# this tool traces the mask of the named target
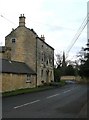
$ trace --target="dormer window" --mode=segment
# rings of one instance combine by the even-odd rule
[[[12,38],[12,43],[15,43],[16,41],[16,39],[14,38]]]

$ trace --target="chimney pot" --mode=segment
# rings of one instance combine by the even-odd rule
[[[24,14],[21,14],[19,18],[19,26],[25,26],[25,18]]]
[[[41,35],[41,38],[44,42],[45,40],[45,39],[44,35]]]

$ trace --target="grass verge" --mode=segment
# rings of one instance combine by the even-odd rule
[[[30,88],[20,89],[12,91],[2,93],[2,97],[5,97],[18,95],[28,93],[36,92],[46,90],[53,88],[53,86],[39,86],[41,87],[34,88]]]

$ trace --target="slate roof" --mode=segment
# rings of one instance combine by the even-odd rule
[[[2,59],[2,71],[0,72],[4,73],[8,73],[21,74],[25,74],[36,75],[36,74],[28,65],[23,62],[14,61],[10,61],[5,59]]]
[[[45,44],[49,47],[54,50],[54,48],[49,45],[49,44],[44,41],[41,39],[43,38],[37,37],[35,37],[43,42],[45,43],[43,44]]]

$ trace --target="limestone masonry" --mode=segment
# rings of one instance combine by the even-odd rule
[[[6,72],[3,67],[2,65],[2,69],[3,68],[2,75],[2,91],[9,91],[22,88],[26,88],[35,87],[44,83],[48,83],[54,81],[54,48],[53,48],[45,42],[45,38],[42,34],[40,38],[33,29],[30,29],[25,26],[25,18],[24,14],[21,14],[19,18],[19,26],[15,29],[12,30],[10,34],[5,37],[5,46],[2,51],[2,59],[8,60],[11,63],[10,61],[15,61],[14,65],[15,64],[20,63],[19,65],[23,63],[25,63],[31,70],[35,72],[34,76],[33,74],[23,73],[25,74],[20,73],[16,72],[18,73],[7,72],[9,68],[8,68]],[[3,60],[2,61],[3,63]]]

